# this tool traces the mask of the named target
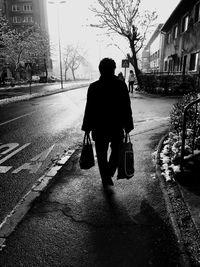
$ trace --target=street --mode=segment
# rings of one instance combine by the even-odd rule
[[[174,98],[146,96],[136,92],[131,99],[135,128],[131,133],[131,139],[134,145],[136,174],[130,181],[115,180],[114,195],[110,197],[103,194],[97,166],[87,171],[80,170],[78,163],[79,153],[75,153],[68,165],[62,172],[57,181],[43,196],[40,202],[36,204],[6,242],[6,246],[1,253],[0,267],[17,266],[105,266],[177,266],[179,259],[178,251],[171,228],[169,224],[164,202],[158,183],[155,178],[151,155],[162,136],[166,133],[168,126],[169,113],[172,106],[177,100]],[[0,152],[1,172],[0,186],[1,192],[0,198],[1,220],[10,212],[20,199],[30,188],[33,183],[40,177],[55,158],[70,147],[76,148],[82,142],[83,134],[80,129],[86,99],[87,87],[75,90],[18,103],[1,106],[0,130],[1,136]]]
[[[15,103],[3,106],[0,106],[0,144],[0,187],[2,192],[0,195],[0,222],[4,218],[7,213],[13,208],[25,193],[29,190],[32,185],[43,173],[46,167],[51,164],[51,160],[55,158],[65,150],[76,145],[80,132],[80,122],[84,108],[86,88],[54,95],[43,98],[37,98],[26,102]]]

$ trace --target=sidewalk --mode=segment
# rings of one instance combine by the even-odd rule
[[[55,176],[54,181],[40,197],[23,220],[6,240],[6,246],[1,253],[0,262],[0,267],[45,267],[86,267],[130,267],[149,266],[160,267],[183,266],[182,257],[165,208],[165,203],[159,186],[159,182],[155,177],[155,172],[152,162],[151,154],[154,150],[153,146],[158,143],[166,128],[161,132],[160,127],[154,130],[142,132],[138,130],[132,134],[131,139],[134,145],[135,153],[135,176],[129,180],[119,180],[113,179],[114,185],[112,191],[107,192],[103,190],[97,165],[89,170],[80,170],[79,165],[80,148],[76,150],[72,156]]]
[[[70,90],[85,86],[87,86],[92,82],[90,81],[75,81],[71,82],[63,83],[63,89],[61,89],[61,87],[60,83],[44,84],[32,84],[31,86],[31,90],[29,85],[18,86],[12,87],[0,88],[0,105],[20,101],[31,99],[37,97],[54,94],[68,90]]]

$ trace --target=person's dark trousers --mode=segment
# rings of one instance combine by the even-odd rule
[[[134,82],[129,82],[129,92],[133,93],[133,88]]]
[[[97,157],[98,164],[101,177],[103,183],[105,183],[110,180],[110,178],[114,176],[116,170],[118,165],[118,149],[119,143],[123,141],[123,138],[124,137],[116,139],[114,138],[110,140],[104,138],[104,139],[99,138],[95,140],[95,145]],[[111,152],[108,158],[108,152],[109,146],[110,144]]]

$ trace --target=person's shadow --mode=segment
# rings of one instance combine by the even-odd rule
[[[106,217],[104,213],[104,224],[97,225],[94,231],[91,233],[93,241],[93,251],[95,259],[95,267],[100,266],[108,267],[115,266],[125,267],[150,266],[177,266],[176,261],[178,250],[176,247],[174,238],[170,226],[168,226],[158,214],[149,204],[146,200],[142,200],[140,208],[140,212],[132,217],[125,209],[116,198],[114,194],[105,194],[105,198],[106,202],[105,207],[107,210]],[[100,215],[97,210],[97,215],[102,223],[101,213]]]

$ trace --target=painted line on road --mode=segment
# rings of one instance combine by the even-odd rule
[[[13,152],[11,153],[1,160],[0,159],[0,164],[1,164],[8,159],[11,158],[11,157],[19,152],[29,145],[31,144],[29,143],[28,143],[24,145],[19,148]]]
[[[35,112],[28,113],[23,115],[10,120],[2,123],[0,123],[0,126],[7,124],[16,120],[20,119],[24,117],[29,116],[37,111],[33,111]]]
[[[10,234],[14,231],[16,227],[19,223],[24,217],[32,206],[33,202],[40,196],[42,192],[46,190],[48,186],[52,183],[59,170],[63,167],[76,151],[76,149],[69,149],[58,162],[55,163],[52,168],[47,171],[44,175],[40,177],[32,187],[28,193],[23,197],[22,198],[10,213],[5,217],[3,221],[0,225],[0,251],[2,251],[5,246],[6,242],[6,238],[8,238]]]

